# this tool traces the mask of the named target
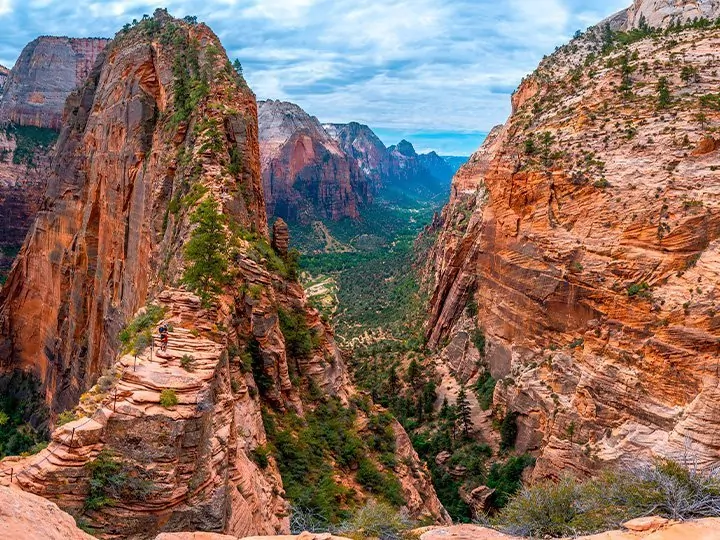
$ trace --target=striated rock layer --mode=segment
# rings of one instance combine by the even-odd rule
[[[679,458],[691,452],[702,466],[715,465],[720,456],[718,396],[720,345],[720,184],[718,144],[710,128],[720,123],[718,108],[713,105],[718,87],[720,29],[711,28],[647,37],[624,47],[605,48],[601,30],[594,30],[555,53],[513,95],[513,114],[505,125],[494,129],[483,146],[456,175],[427,273],[432,295],[427,333],[432,346],[481,329],[488,339],[483,362],[499,382],[494,395],[496,414],[519,412],[517,450],[539,455],[535,476],[555,476],[569,470],[585,475],[618,460],[657,455]],[[665,2],[639,2],[635,5],[653,22],[662,14],[642,10]],[[703,2],[666,2],[689,9]],[[481,357],[467,338],[465,344]],[[663,80],[670,93],[663,97]]]
[[[302,414],[310,406],[307,387],[322,397],[335,396],[346,403],[353,391],[332,334],[276,252],[272,253],[263,196],[255,96],[232,68],[217,38],[206,25],[172,19],[163,9],[154,16],[119,34],[102,55],[86,84],[67,100],[66,119],[52,164],[47,197],[0,295],[0,367],[3,373],[30,372],[40,377],[47,403],[56,414],[73,406],[79,419],[56,428],[48,448],[31,457],[9,458],[0,463],[0,481],[49,498],[107,538],[151,538],[163,531],[202,530],[241,536],[288,532],[288,510],[276,461],[270,456],[259,466],[253,451],[266,443],[261,406]],[[185,259],[200,213],[215,207],[220,233],[227,241],[227,269],[215,292],[204,300],[181,286],[191,262]],[[447,515],[430,487],[428,475],[408,446],[399,444],[398,453],[405,457],[403,491],[411,514],[446,523]],[[295,377],[290,376],[288,348],[280,325],[280,309],[302,319],[313,336],[312,352],[293,362]],[[120,343],[119,333],[134,316],[148,316],[160,309],[171,330],[168,348],[162,352],[152,343],[153,321],[138,341]],[[107,484],[93,475],[109,459],[116,463],[133,487],[105,501]],[[287,243],[277,233],[278,249]]]
[[[63,37],[42,36],[25,47],[15,65],[10,72],[0,104],[0,123],[10,122],[23,125],[49,128],[59,130],[62,124],[62,115],[65,101],[70,93],[83,83],[91,71],[98,56],[109,42],[105,39],[93,38],[78,39]]]
[[[314,218],[337,220],[344,218],[358,219],[360,206],[371,201],[371,195],[368,183],[353,160],[349,159],[334,140],[330,137],[316,118],[309,115],[295,104],[278,101],[269,100],[258,103],[263,180],[268,213],[288,221],[306,222]]]

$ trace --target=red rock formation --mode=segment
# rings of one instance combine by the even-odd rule
[[[286,220],[305,222],[317,218],[335,220],[359,217],[359,207],[372,199],[367,181],[353,161],[348,158],[315,118],[310,116],[298,106],[287,102],[268,100],[259,103],[260,140],[264,188],[268,213]]]
[[[57,428],[47,449],[29,458],[9,458],[0,463],[0,481],[49,498],[114,538],[151,538],[161,531],[204,530],[241,536],[287,532],[288,513],[277,465],[271,456],[262,468],[250,457],[266,440],[260,405],[302,413],[310,405],[291,376],[279,309],[301,315],[314,337],[311,355],[294,363],[297,375],[322,394],[346,401],[353,391],[331,331],[307,303],[301,284],[290,280],[265,260],[270,241],[262,189],[255,96],[231,68],[218,39],[207,26],[172,19],[162,10],[121,34],[108,46],[86,84],[67,101],[67,122],[58,142],[47,199],[0,294],[1,367],[5,374],[19,369],[39,375],[48,404],[55,413],[75,405],[80,419]],[[187,264],[184,255],[195,226],[192,217],[203,201],[213,202],[227,223],[228,255],[227,283],[209,304],[181,287]],[[148,484],[148,493],[130,494],[112,504],[87,508],[91,471],[85,465],[96,460],[103,450]],[[118,332],[148,304],[160,305],[172,330],[167,351],[138,347],[137,357],[120,351]],[[429,485],[428,474],[411,451],[401,445],[406,458],[403,488],[413,514],[444,522],[447,516]],[[251,343],[255,347],[253,371],[263,379],[261,387],[243,358]],[[187,92],[188,84],[205,89],[197,101]]]
[[[697,119],[703,107],[699,97],[717,92],[719,63],[712,53],[720,46],[719,30],[690,30],[643,40],[601,55],[599,30],[562,48],[525,81],[513,98],[513,114],[505,126],[495,129],[483,146],[456,175],[429,271],[433,292],[427,333],[432,346],[481,326],[488,339],[485,361],[495,378],[504,379],[495,389],[495,409],[520,412],[517,448],[540,456],[535,476],[555,476],[570,470],[585,474],[623,458],[654,455],[678,456],[690,449],[706,467],[720,460],[720,445],[714,436],[720,422],[717,393],[720,334],[717,299],[720,280],[720,182],[717,147],[704,133],[705,125],[716,125],[720,120],[717,110],[706,107],[707,124]],[[673,96],[670,104],[659,103],[658,80],[666,76]],[[681,79],[682,66],[671,60],[682,55],[684,65],[698,70],[698,78]],[[623,58],[629,59],[630,92],[621,91]],[[464,308],[471,302],[478,304],[477,318]]]

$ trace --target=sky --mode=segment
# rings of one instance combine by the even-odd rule
[[[388,146],[406,137],[421,151],[435,150],[444,155],[469,155],[477,149],[492,126],[503,123],[510,112],[510,96],[524,76],[534,70],[543,56],[569,40],[576,30],[585,28],[630,5],[632,0],[204,0],[169,0],[160,6],[141,0],[86,1],[49,0],[0,0],[0,63],[11,68],[23,47],[39,35],[67,35],[73,37],[111,37],[127,22],[153,12],[156,7],[167,7],[173,16],[195,15],[217,33],[231,58],[242,62],[246,79],[259,98],[293,101],[324,123],[355,121],[370,125]]]

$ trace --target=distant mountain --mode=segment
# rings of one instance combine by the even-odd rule
[[[328,219],[336,221],[345,218],[358,218],[360,206],[370,201],[371,197],[366,175],[358,168],[356,160],[346,155],[338,143],[323,127],[318,120],[293,103],[271,100],[258,102],[259,136],[264,190],[268,215],[274,217],[281,217],[287,221],[306,223],[316,219]]]
[[[4,83],[7,79],[9,75],[10,70],[4,66],[0,64],[0,96],[2,96]]]
[[[339,144],[346,153],[355,159],[359,167],[370,179],[370,183],[376,194],[400,193],[417,198],[431,198],[449,191],[450,183],[455,172],[450,165],[434,152],[426,154],[418,154],[411,143],[405,139],[387,149],[370,127],[357,123],[347,124],[325,124],[325,129]]]
[[[441,156],[445,161],[452,169],[454,174],[469,160],[469,156]]]

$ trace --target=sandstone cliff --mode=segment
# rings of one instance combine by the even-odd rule
[[[269,100],[258,103],[260,139],[264,189],[268,213],[286,220],[305,222],[316,218],[336,220],[359,217],[359,208],[372,200],[367,179],[360,171],[353,160],[349,159],[334,140],[330,137],[316,118],[309,115],[295,104]]]
[[[516,450],[539,455],[535,476],[556,476],[567,470],[588,474],[607,464],[639,455],[677,456],[690,450],[704,467],[720,459],[717,400],[720,323],[717,300],[720,266],[720,176],[717,172],[720,146],[713,131],[720,121],[717,104],[719,28],[703,21],[668,35],[643,28],[632,34],[609,34],[604,26],[594,29],[549,57],[513,96],[513,114],[505,125],[494,129],[483,146],[456,175],[428,270],[432,293],[428,331],[430,345],[451,344],[443,353],[464,381],[474,376],[478,362],[498,380],[494,395],[495,415],[519,413]],[[640,14],[652,27],[690,19],[701,13],[713,20],[719,16],[717,2],[643,2],[616,17],[628,28],[640,27]],[[488,338],[485,350],[478,352],[470,336],[480,331]]]
[[[0,481],[49,498],[107,538],[151,538],[161,531],[196,530],[224,532],[237,536],[288,532],[288,509],[276,460],[268,453],[263,411],[292,411],[297,419],[316,401],[333,396],[345,404],[353,390],[331,332],[308,302],[281,250],[286,243],[276,226],[276,252],[271,248],[263,195],[255,97],[231,66],[216,36],[206,25],[174,20],[160,9],[154,16],[119,34],[102,54],[85,84],[67,100],[64,125],[50,169],[46,199],[0,295],[0,365],[3,375],[21,371],[37,375],[57,423],[69,421],[55,430],[48,448],[33,456],[6,459],[0,465]],[[398,443],[404,472],[402,491],[411,513],[443,522],[447,517],[412,449]],[[301,358],[291,348],[283,320],[289,318],[313,338]],[[160,352],[151,338],[160,317],[172,327],[168,350]],[[192,244],[212,241],[199,250]]]
[[[60,37],[43,36],[33,41],[25,47],[8,77],[0,105],[0,123],[10,122],[18,124],[49,128],[59,130],[62,123],[62,114],[66,97],[83,82],[92,69],[97,57],[108,43],[107,39],[79,39]]]
[[[21,246],[30,227],[40,207],[46,186],[45,182],[50,161],[49,155],[57,133],[48,129],[10,125],[0,128],[0,232],[0,278],[4,278]]]

